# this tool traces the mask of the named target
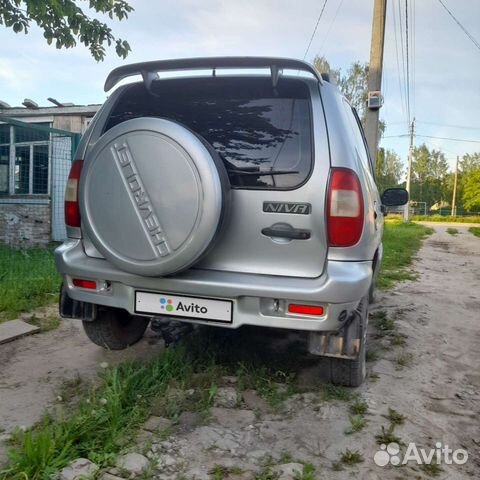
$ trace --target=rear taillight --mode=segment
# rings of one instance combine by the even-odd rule
[[[329,246],[336,247],[347,247],[355,245],[360,239],[362,233],[364,221],[364,209],[362,192],[360,182],[357,175],[352,170],[345,168],[332,168],[331,173],[328,190],[327,205],[327,220],[328,240]]]
[[[66,187],[65,198],[65,222],[67,226],[74,227],[80,227],[81,222],[78,199],[78,192],[81,172],[83,165],[83,160],[75,160],[72,164]]]

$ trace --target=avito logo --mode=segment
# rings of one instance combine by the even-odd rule
[[[189,304],[184,303],[180,300],[176,306],[175,306],[172,299],[168,298],[161,297],[160,299],[161,309],[170,312],[177,312],[177,311],[189,313],[197,313],[206,314],[208,311],[207,307],[199,305],[193,302]]]

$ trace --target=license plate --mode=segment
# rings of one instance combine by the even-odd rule
[[[233,308],[233,301],[218,300],[196,297],[179,296],[162,293],[141,292],[137,291],[135,297],[135,313],[158,314],[164,316],[180,317],[223,322],[232,322]]]

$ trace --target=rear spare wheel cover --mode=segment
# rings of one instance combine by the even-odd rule
[[[222,164],[196,134],[179,124],[168,120],[155,118],[138,118],[121,123],[105,133],[89,153],[80,184],[80,204],[83,227],[97,249],[113,264],[125,271],[139,275],[158,276],[167,275],[187,268],[200,258],[213,241],[224,214],[228,192],[228,178]]]

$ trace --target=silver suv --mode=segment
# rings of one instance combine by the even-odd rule
[[[77,151],[67,184],[65,207],[68,240],[56,250],[56,264],[63,277],[59,312],[65,317],[82,319],[87,336],[95,343],[110,349],[123,349],[141,339],[151,319],[166,318],[232,329],[247,325],[308,331],[310,353],[327,357],[332,382],[352,386],[360,385],[365,375],[365,347],[369,297],[381,262],[384,206],[405,204],[407,197],[405,190],[391,188],[380,197],[375,182],[374,171],[358,116],[337,88],[308,64],[297,60],[276,58],[220,57],[160,61],[121,66],[110,73],[105,84],[106,92],[127,76],[141,75],[143,80],[118,87],[95,116]]]

